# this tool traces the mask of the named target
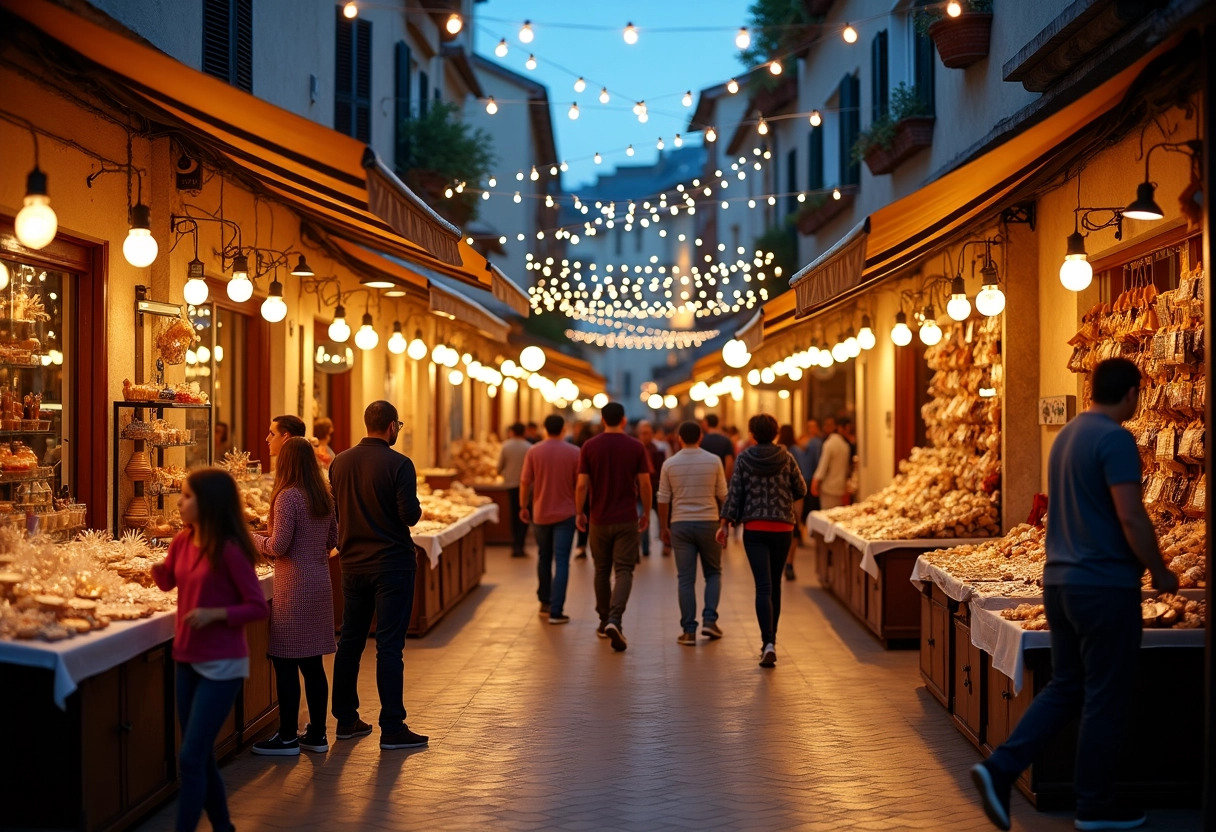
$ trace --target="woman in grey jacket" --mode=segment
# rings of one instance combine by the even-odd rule
[[[744,546],[756,584],[756,613],[762,636],[761,667],[772,668],[776,661],[775,641],[781,601],[781,575],[789,551],[801,501],[806,496],[806,485],[796,461],[786,449],[773,443],[778,433],[778,422],[770,414],[758,414],[749,420],[748,429],[756,443],[738,456],[722,510],[718,539],[725,546],[729,527],[742,525]]]

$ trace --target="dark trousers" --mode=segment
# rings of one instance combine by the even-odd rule
[[[233,706],[244,679],[215,681],[205,678],[188,663],[178,663],[176,670],[176,702],[182,737],[179,753],[180,785],[176,829],[180,832],[194,832],[205,809],[214,831],[223,832],[232,829],[223,782],[214,755],[214,746],[219,731]]]
[[[538,601],[550,606],[550,616],[562,616],[568,586],[569,564],[575,528],[574,516],[554,524],[534,524],[533,528],[538,546]]]
[[[361,656],[368,636],[373,614],[376,618],[376,681],[381,707],[378,723],[383,732],[401,728],[407,716],[403,700],[403,649],[412,609],[416,570],[366,574],[344,572],[342,576],[344,615],[334,666],[332,713],[340,725],[349,725],[359,718],[358,678]]]
[[[299,659],[291,658],[271,657],[274,666],[280,713],[279,734],[285,741],[298,734],[298,716],[301,693],[300,676],[304,677],[304,689],[306,694],[310,727],[323,733],[329,696],[329,688],[322,657],[318,655]]]
[[[763,644],[775,644],[781,605],[782,572],[792,543],[792,532],[753,531],[745,528],[743,534],[743,544],[755,582],[756,589],[755,608]]]
[[[512,555],[523,555],[528,525],[520,519],[521,503],[521,491],[520,487],[507,488],[510,516],[510,524],[512,536]]]
[[[601,624],[612,623],[620,625],[631,591],[634,568],[639,561],[638,548],[638,527],[636,522],[589,526],[589,540],[595,571],[594,584],[596,599],[596,608]]]
[[[1074,779],[1078,812],[1102,812],[1115,803],[1115,775],[1120,750],[1131,713],[1142,627],[1139,589],[1047,585],[1043,592],[1051,639],[1052,681],[1037,695],[1007,741],[990,755],[989,765],[1014,780],[1027,768],[1045,745],[1079,715],[1080,719]]]

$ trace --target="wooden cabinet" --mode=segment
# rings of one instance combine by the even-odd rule
[[[982,743],[983,725],[982,721],[984,689],[981,662],[982,652],[971,643],[969,619],[966,614],[967,609],[964,604],[954,618],[954,679],[952,712],[955,723],[967,738],[978,746]]]
[[[936,586],[930,585],[925,587],[921,597],[921,616],[920,669],[926,688],[943,706],[948,708],[950,703],[952,666],[951,659],[953,647],[952,641],[953,629],[950,625],[952,605],[957,606],[955,602],[950,601]]]
[[[429,558],[422,550],[418,550],[418,569],[416,577],[414,605],[407,634],[421,637],[474,588],[479,585],[484,572],[486,529],[485,524],[472,528],[465,536],[450,543],[443,548],[437,567],[432,567]]]
[[[277,720],[278,709],[276,683],[274,677],[273,665],[269,658],[269,620],[250,623],[246,628],[250,659],[250,675],[245,681],[235,709],[240,728],[240,745],[249,744],[253,737]]]

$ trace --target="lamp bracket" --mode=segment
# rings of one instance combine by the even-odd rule
[[[1036,202],[1030,201],[1011,206],[1002,211],[1001,220],[1003,224],[1027,224],[1032,232],[1036,229]]]
[[[1115,227],[1115,240],[1122,240],[1123,224],[1123,208],[1117,207],[1100,207],[1094,208],[1080,207],[1074,210],[1080,217],[1080,226],[1088,232],[1094,232],[1110,227]],[[1100,221],[1094,219],[1094,215],[1102,216],[1109,215]]]

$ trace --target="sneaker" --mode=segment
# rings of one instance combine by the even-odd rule
[[[1078,811],[1074,823],[1075,828],[1079,830],[1122,830],[1138,828],[1147,822],[1147,815],[1142,809],[1112,808],[1099,811]]]
[[[403,724],[401,728],[390,731],[383,731],[380,743],[380,749],[387,750],[406,749],[424,747],[429,744],[429,737],[415,733]]]
[[[547,603],[540,603],[539,615],[542,617],[548,616],[550,613],[550,605]]]
[[[787,563],[784,568],[784,576],[786,580],[791,582],[795,580],[795,574],[793,564]]]
[[[606,631],[606,622],[602,622],[597,629],[596,634],[598,638],[608,638]]]
[[[703,624],[701,634],[712,640],[716,640],[723,637],[723,632],[717,624],[716,622],[708,622]]]
[[[549,614],[549,624],[553,625],[557,625],[569,623],[571,619],[569,616],[562,614],[555,615]]]
[[[617,624],[611,622],[605,625],[604,630],[605,635],[611,642],[614,651],[619,652],[626,650],[627,646],[627,642],[620,628]]]
[[[982,805],[988,818],[998,829],[1007,830],[1011,829],[1010,810],[1010,798],[1012,784],[1009,779],[989,766],[985,762],[974,765],[971,769],[972,780],[979,793]]]
[[[293,737],[289,740],[283,740],[277,732],[268,739],[257,743],[252,746],[252,753],[265,756],[300,756],[300,745],[297,737]]]
[[[695,633],[691,632],[684,632],[677,638],[677,643],[682,646],[696,646],[697,641]]]
[[[301,749],[316,753],[323,753],[328,751],[330,747],[324,727],[314,732],[310,724],[306,726],[304,735],[299,740],[299,745]]]
[[[770,643],[763,647],[761,659],[759,665],[760,667],[769,668],[774,667],[777,659],[774,645]]]
[[[336,733],[337,738],[342,740],[353,739],[362,737],[372,734],[373,728],[371,725],[357,718],[354,722],[346,725],[340,724],[337,726]]]

